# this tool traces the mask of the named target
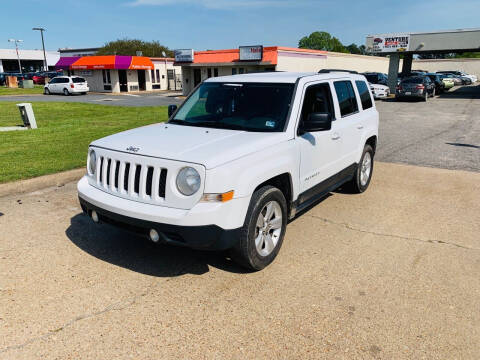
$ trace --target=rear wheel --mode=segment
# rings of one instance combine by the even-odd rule
[[[428,92],[429,91],[425,90],[424,95],[422,100],[425,102],[429,101],[428,100]]]
[[[432,92],[432,97],[435,97],[436,93],[436,88],[434,88]]]
[[[374,153],[372,147],[367,143],[364,148],[360,162],[355,172],[353,179],[347,185],[350,190],[355,193],[362,193],[367,190],[372,176],[373,171]]]
[[[231,251],[232,259],[248,269],[256,271],[263,269],[275,259],[281,247],[286,229],[287,219],[287,204],[284,195],[278,188],[271,186],[264,186],[253,193],[243,228],[242,228],[239,241]]]
[[[69,96],[70,94],[67,88],[66,87],[63,91],[63,93],[65,96]]]

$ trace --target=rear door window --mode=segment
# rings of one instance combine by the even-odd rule
[[[353,88],[351,81],[335,81],[334,84],[339,104],[341,115],[343,117],[347,116],[354,113],[358,112],[358,105]]]
[[[359,80],[355,81],[362,105],[363,110],[365,110],[372,107],[373,105],[371,97],[370,92],[367,85],[364,81],[360,81]]]
[[[73,83],[84,83],[86,80],[84,78],[78,77],[73,77],[72,80]]]

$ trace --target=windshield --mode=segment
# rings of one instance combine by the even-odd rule
[[[85,79],[80,77],[73,77],[72,80],[73,83],[84,83],[85,81]]]
[[[289,110],[293,92],[294,84],[247,83],[228,83],[206,82],[201,85],[188,99],[177,112],[174,119],[170,120],[170,123],[192,126],[197,126],[217,128],[264,132],[279,132],[283,131]]]

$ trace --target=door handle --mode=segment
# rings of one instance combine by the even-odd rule
[[[340,135],[337,133],[333,133],[331,138],[332,140],[336,140],[340,139]]]
[[[362,129],[365,127],[362,125],[357,125],[357,129]]]

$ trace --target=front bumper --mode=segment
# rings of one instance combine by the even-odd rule
[[[195,248],[210,249],[225,249],[234,245],[237,240],[238,231],[243,225],[249,203],[249,198],[239,198],[223,203],[199,203],[191,209],[180,209],[138,202],[118,197],[100,190],[90,185],[86,176],[79,181],[77,186],[79,199],[83,209],[89,216],[94,209],[99,215],[100,220],[121,227],[126,228],[135,232],[148,235],[150,229],[154,229],[163,235],[162,239],[166,242]]]

